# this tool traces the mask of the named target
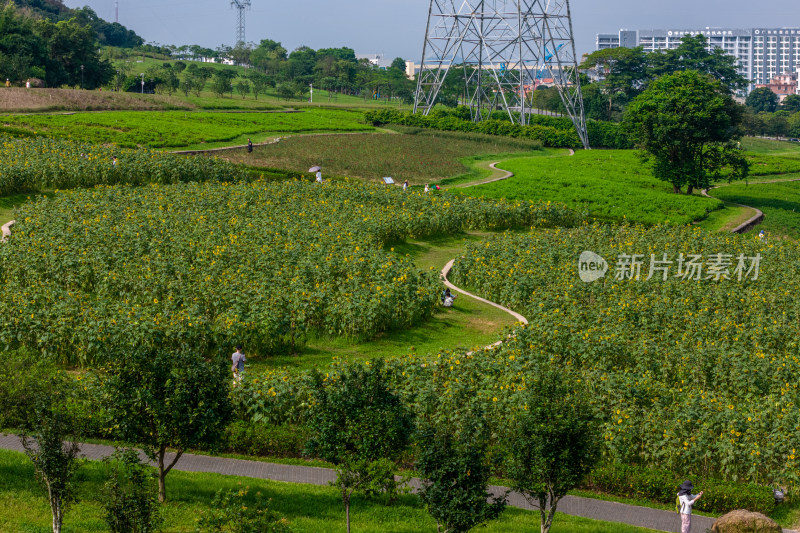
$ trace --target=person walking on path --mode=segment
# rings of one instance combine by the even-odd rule
[[[408,180],[405,180],[403,184],[403,191],[405,191],[407,190],[409,185]]]
[[[693,505],[700,499],[703,494],[703,491],[696,495],[692,495],[693,486],[692,481],[686,480],[680,485],[680,489],[678,493],[678,501],[679,511],[681,518],[681,533],[690,533],[691,529],[691,518]]]
[[[11,83],[9,79],[10,78],[7,78],[5,83],[5,87],[9,88],[10,86],[11,88]]]
[[[246,362],[246,358],[242,350],[242,346],[237,344],[236,348],[236,352],[233,353],[232,358],[232,369],[234,382],[234,386],[240,383],[242,378],[242,374],[244,370],[244,363]]]
[[[248,138],[247,149],[248,153],[252,153],[253,151],[253,144],[250,138]]]

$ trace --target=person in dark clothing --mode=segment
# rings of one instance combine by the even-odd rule
[[[253,149],[253,144],[250,138],[248,138],[247,149],[248,153],[252,153]]]

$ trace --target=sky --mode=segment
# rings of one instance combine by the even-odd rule
[[[383,53],[388,58],[400,57],[419,62],[430,0],[285,0],[281,1],[251,0],[252,6],[246,14],[246,41],[257,43],[265,37],[280,42],[290,51],[304,44],[315,49],[347,46],[359,53]],[[570,2],[577,55],[593,51],[596,33],[615,33],[620,29],[702,29],[708,27],[729,27],[736,28],[800,26],[800,2],[794,0],[573,0]],[[147,41],[162,44],[196,44],[210,48],[234,44],[236,36],[236,12],[226,0],[119,0],[119,23],[135,31]],[[114,21],[114,0],[64,0],[69,7],[89,6],[107,21]]]

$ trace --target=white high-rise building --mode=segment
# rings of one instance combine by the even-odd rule
[[[749,91],[757,84],[767,84],[772,79],[782,74],[796,71],[800,66],[800,27],[789,28],[759,28],[745,29],[717,28],[669,30],[621,30],[616,34],[597,34],[596,50],[608,48],[641,46],[648,52],[677,48],[683,36],[702,34],[706,36],[709,42],[709,48],[714,47],[720,48],[730,55],[736,57],[739,71],[750,82]]]

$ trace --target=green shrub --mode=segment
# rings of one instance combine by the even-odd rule
[[[130,449],[116,451],[112,457],[106,460],[109,464],[109,478],[104,487],[105,493],[102,502],[104,509],[104,519],[112,533],[152,533],[160,530],[163,519],[157,499],[157,486],[151,474],[152,468],[141,463],[137,452]]]
[[[290,533],[291,530],[285,518],[280,518],[278,514],[269,508],[269,500],[264,500],[260,492],[256,494],[255,501],[248,497],[249,488],[236,491],[231,490],[225,491],[219,490],[216,494],[208,511],[202,513],[195,532],[200,533]]]
[[[62,372],[47,360],[38,355],[23,351],[5,351],[0,353],[0,428],[24,428],[32,412],[36,399],[45,393],[49,382]]]
[[[479,133],[491,135],[524,138],[538,140],[546,147],[564,147],[577,148],[582,146],[571,120],[567,117],[555,117],[540,115],[530,115],[530,125],[525,126],[511,123],[507,116],[494,113],[490,119],[475,123],[457,109],[453,111],[438,109],[428,116],[411,113],[405,113],[395,110],[376,110],[366,112],[364,116],[366,122],[376,126],[388,124],[400,125],[415,128],[427,128],[440,130]],[[632,148],[633,146],[616,123],[589,121],[587,127],[591,146],[607,148]]]
[[[644,499],[667,504],[674,503],[680,483],[685,479],[670,471],[639,466],[615,464],[598,467],[590,474],[585,483],[586,488],[619,496]],[[776,507],[771,488],[751,484],[728,482],[717,479],[695,480],[696,489],[704,491],[703,498],[698,501],[695,510],[716,513],[725,513],[737,509],[744,509],[769,514]]]
[[[302,457],[305,444],[309,436],[309,432],[306,426],[289,424],[277,425],[243,421],[235,421],[226,428],[220,444],[221,448],[227,452],[255,456],[284,457]]]

